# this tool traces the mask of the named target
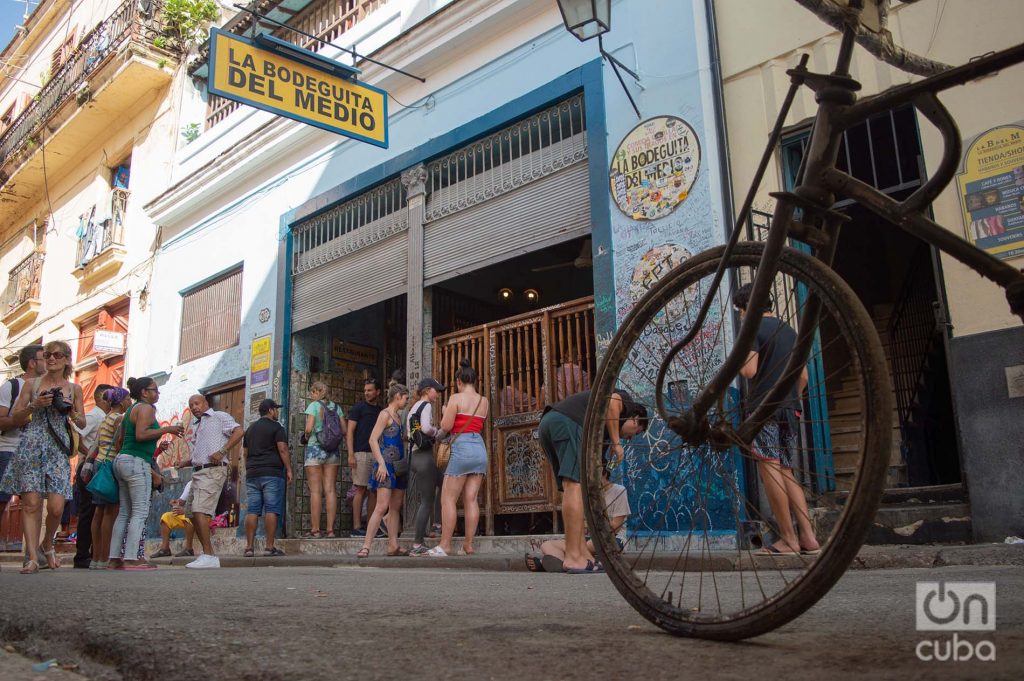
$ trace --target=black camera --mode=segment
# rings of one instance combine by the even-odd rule
[[[42,394],[48,394],[52,396],[52,400],[51,404],[58,413],[64,415],[70,413],[73,409],[73,404],[67,401],[64,396],[60,387],[55,387],[43,392]]]

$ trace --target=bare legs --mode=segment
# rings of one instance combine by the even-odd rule
[[[310,495],[311,534],[316,535],[320,535],[320,520],[322,508],[323,465],[310,465],[305,467],[307,478],[307,482]]]
[[[594,557],[588,549],[585,541],[584,524],[584,510],[581,483],[562,478],[563,487],[562,504],[562,515],[565,528],[565,554],[563,562],[565,569],[586,569],[588,561],[593,561]]]
[[[800,484],[796,481],[791,469],[781,467],[777,461],[759,460],[758,467],[772,513],[778,527],[780,539],[773,547],[780,551],[814,550],[819,548],[810,520],[804,492]],[[796,515],[797,525],[799,529],[799,540],[791,519],[791,513]]]
[[[484,476],[479,473],[459,476],[445,476],[441,494],[442,536],[438,546],[448,554],[452,553],[452,540],[457,522],[457,500],[462,497],[465,519],[465,537],[462,549],[469,555],[475,552],[472,545],[478,526],[480,513],[478,501],[478,495]]]
[[[38,551],[39,546],[38,541],[41,530],[41,515],[42,505],[40,493],[31,492],[21,495],[22,524],[28,558],[38,566],[40,558]]]
[[[264,525],[266,540],[266,550],[273,550],[276,537],[277,517],[277,513],[264,513]],[[250,550],[254,549],[254,545],[255,537],[258,526],[259,516],[251,513],[246,515],[245,525],[246,543],[246,549]]]
[[[368,516],[373,514],[376,504],[377,496],[375,492],[363,486],[355,486],[355,491],[353,497],[353,512],[352,517],[353,527],[356,531],[362,528],[362,508],[365,497],[367,501],[367,509]]]
[[[203,513],[194,512],[192,516],[194,530],[200,541],[202,548],[202,553],[210,556],[214,555],[211,538],[211,533],[210,526],[211,516]]]
[[[322,487],[326,508],[326,534],[330,537],[334,537],[334,530],[337,514],[337,503],[336,482],[340,466],[339,464],[324,464],[322,474]]]
[[[398,538],[401,509],[404,499],[404,490],[396,490],[381,488],[377,490],[377,502],[368,520],[364,542],[360,555],[368,554],[370,546],[383,519],[386,523],[388,534],[388,553],[394,553],[399,547]]]

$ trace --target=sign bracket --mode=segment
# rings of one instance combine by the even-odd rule
[[[417,80],[426,84],[426,79],[389,65],[364,55],[359,54],[353,49],[337,45],[260,13],[237,3],[233,5],[238,10],[247,12],[261,20],[275,24],[290,31],[304,36],[318,42],[323,45],[337,48],[348,53],[355,59],[361,59],[403,75]],[[276,44],[284,44],[291,45],[291,49],[298,50],[312,54],[317,54],[280,39],[274,38]],[[333,68],[342,67],[348,69],[352,68],[338,62],[316,55],[320,61],[331,63]],[[295,58],[294,54],[287,55]],[[256,41],[263,37],[259,36]]]

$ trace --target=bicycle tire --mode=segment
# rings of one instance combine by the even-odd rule
[[[583,429],[581,467],[586,517],[599,556],[617,590],[642,616],[673,635],[720,640],[739,640],[766,633],[793,620],[822,598],[843,574],[856,555],[872,523],[880,501],[891,443],[892,429],[887,420],[894,410],[886,360],[875,325],[854,292],[838,275],[819,260],[787,247],[781,255],[778,272],[800,278],[822,297],[825,308],[838,313],[836,317],[856,354],[864,390],[864,432],[860,442],[860,465],[830,539],[805,573],[780,593],[756,607],[715,621],[672,605],[672,592],[667,603],[640,579],[617,546],[604,506],[602,487],[604,411],[629,350],[653,314],[701,277],[713,273],[724,252],[724,247],[716,247],[692,257],[666,275],[636,304],[614,335],[596,375]],[[739,244],[730,258],[729,267],[757,267],[764,245],[753,242]]]

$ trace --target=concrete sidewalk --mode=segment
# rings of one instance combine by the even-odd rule
[[[526,571],[522,556],[547,536],[531,537],[484,537],[477,540],[477,554],[470,556],[451,556],[444,558],[418,557],[386,557],[386,540],[374,540],[370,557],[361,559],[354,556],[363,541],[352,539],[318,540],[279,540],[277,544],[287,555],[274,558],[262,558],[263,542],[258,540],[255,558],[243,558],[244,542],[232,540],[217,543],[216,549],[224,568],[253,567],[326,567],[357,566],[383,568],[441,568],[486,571]],[[887,569],[955,566],[1024,566],[1024,546],[1001,544],[974,544],[970,545],[902,545],[864,546],[849,569]],[[723,571],[752,568],[752,559],[758,568],[799,569],[812,559],[806,556],[774,557],[769,556],[752,558],[747,552],[738,553],[735,549],[707,552],[702,561],[699,552],[691,551],[687,566],[690,570]],[[641,555],[643,564],[650,562],[653,569],[682,569],[679,550],[660,550],[653,556]],[[183,566],[192,558],[163,558],[154,560],[155,564]],[[6,566],[20,564],[20,554],[5,553],[0,559]],[[70,555],[61,554],[65,566],[70,566]],[[159,544],[152,544],[150,553],[156,550]],[[179,543],[175,541],[171,547],[177,550]]]

